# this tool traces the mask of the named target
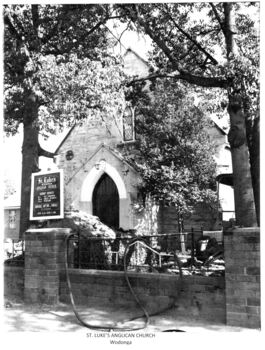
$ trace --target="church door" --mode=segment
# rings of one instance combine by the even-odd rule
[[[94,188],[92,201],[93,207],[93,215],[98,216],[101,221],[105,224],[110,227],[119,228],[119,196],[118,191],[116,185],[109,175],[104,173],[99,180]]]

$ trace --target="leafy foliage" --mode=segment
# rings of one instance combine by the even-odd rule
[[[81,123],[85,120],[100,119],[108,116],[106,123],[110,122],[113,118],[117,118],[121,113],[122,108],[124,104],[123,83],[124,76],[119,63],[114,57],[106,57],[96,61],[88,58],[79,59],[74,53],[66,59],[62,56],[56,57],[52,55],[44,57],[41,56],[38,63],[42,67],[34,73],[34,81],[32,88],[37,96],[39,105],[38,120],[38,129],[43,132],[54,133],[66,127],[70,127],[77,123]],[[12,107],[14,98],[20,91],[20,99],[23,100],[23,90],[16,89],[9,89],[6,98],[6,104]]]
[[[40,130],[44,133],[53,131],[66,125],[71,125],[91,116],[91,111],[95,110],[95,118],[101,118],[102,111],[113,117],[114,105],[118,110],[122,100],[122,93],[117,97],[122,88],[120,80],[121,76],[117,61],[110,55],[108,49],[111,44],[105,24],[113,15],[110,5],[98,5],[94,4],[80,5],[47,5],[30,4],[26,5],[5,5],[3,10],[5,27],[4,38],[5,99],[4,103],[5,113],[5,131],[9,134],[15,134],[21,122],[24,127],[24,134],[22,152],[22,177],[20,231],[21,236],[29,226],[30,186],[32,173],[38,171],[38,158],[41,153],[52,158],[52,153],[41,151],[38,140],[38,134]]]
[[[238,225],[251,226],[256,226],[256,218],[253,208],[252,187],[254,192],[257,219],[259,220],[259,107],[259,2],[252,2],[228,3],[230,2],[204,3],[189,3],[129,4],[117,5],[118,9],[123,16],[134,23],[137,30],[142,31],[153,40],[153,49],[150,55],[150,59],[156,70],[151,76],[152,80],[164,77],[187,82],[193,86],[198,86],[209,89],[217,88],[223,90],[224,99],[220,102],[220,95],[216,91],[212,95],[216,101],[213,105],[217,108],[227,106],[232,133],[243,135],[241,146],[245,144],[245,134],[248,142],[249,156],[239,152],[233,158],[233,168],[242,168],[234,174],[235,196],[235,202],[237,221]],[[243,169],[246,173],[251,172],[252,182],[247,179],[251,177],[247,174],[244,178],[244,187],[248,188],[249,198],[245,199],[244,192],[240,190]],[[238,129],[237,120],[238,116],[242,116],[241,125]],[[235,144],[230,137],[233,154]],[[253,213],[245,219],[244,212]]]
[[[39,107],[38,112],[37,126],[40,131],[47,133],[55,133],[61,130],[65,127],[69,127],[86,119],[100,119],[104,116],[108,115],[106,122],[110,122],[113,118],[117,118],[124,104],[123,91],[123,73],[120,65],[113,63],[110,58],[106,63],[103,61],[92,61],[88,59],[79,59],[73,54],[66,62],[58,63],[57,59],[53,56],[44,57],[40,58],[41,68],[34,75],[34,83],[32,87],[37,98]],[[16,86],[7,90],[5,96],[5,110],[6,112],[5,129],[7,133],[12,134],[16,132],[21,120],[21,113],[24,109],[24,99],[25,89]]]
[[[118,60],[113,57],[108,49],[111,44],[105,27],[100,28],[111,16],[109,6],[83,5],[9,5],[4,6],[5,30],[5,129],[7,133],[14,134],[25,116],[25,100],[32,97],[39,107],[39,116],[33,117],[35,125],[51,133],[55,125],[60,127],[64,124],[72,124],[77,121],[89,117],[91,109],[100,110],[109,108],[109,113],[113,115],[114,104],[119,104],[118,95],[123,88],[121,82],[122,76]]]
[[[150,36],[153,41],[153,49],[150,53],[150,60],[156,68],[157,75],[167,74],[176,79],[182,79],[194,85],[202,86],[210,88],[216,87],[228,89],[228,93],[240,91],[242,100],[248,100],[247,106],[249,117],[252,121],[258,117],[259,99],[259,43],[258,20],[259,3],[232,3],[228,13],[227,5],[223,3],[186,3],[126,5],[117,5],[124,17],[133,21],[138,30]],[[230,43],[234,39],[237,49],[231,52]],[[231,39],[231,28],[229,28],[228,17],[235,31]],[[219,99],[219,93],[215,93],[215,99]],[[249,123],[248,127],[253,125]]]
[[[210,122],[199,108],[194,105],[194,99],[184,84],[163,80],[157,81],[156,88],[151,97],[146,96],[140,99],[136,107],[137,119],[136,131],[139,139],[138,150],[140,154],[138,164],[142,177],[141,189],[143,193],[152,195],[159,202],[175,206],[180,214],[189,213],[195,203],[204,202],[212,202],[216,200],[215,193],[215,175],[216,165],[213,158],[214,146],[210,141],[206,128],[210,126]]]

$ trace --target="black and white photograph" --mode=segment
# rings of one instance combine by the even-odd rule
[[[149,347],[182,338],[189,335],[205,335],[205,348],[214,346],[207,341],[207,336],[235,334],[248,341],[261,335],[262,324],[261,319],[260,192],[260,63],[261,49],[260,28],[261,2],[225,2],[107,2],[7,2],[2,5],[2,55],[3,77],[2,119],[3,148],[2,165],[3,261],[3,329],[8,340],[15,334],[47,334],[74,335],[85,341],[87,347]]]

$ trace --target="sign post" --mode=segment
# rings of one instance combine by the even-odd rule
[[[64,217],[64,211],[63,180],[63,170],[59,170],[51,171],[35,173],[32,174],[31,189],[30,214],[30,220],[43,220],[60,219]]]

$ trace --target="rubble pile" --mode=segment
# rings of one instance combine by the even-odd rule
[[[215,276],[215,277],[219,276],[223,276],[225,271],[225,263],[223,259],[218,259],[206,265],[201,262],[199,264],[196,260],[194,264],[187,265],[185,263],[183,267],[182,265],[182,274],[185,276],[192,275],[211,276]]]
[[[101,222],[97,216],[94,216],[81,211],[75,210],[70,211],[65,211],[65,218],[56,222],[51,223],[51,227],[62,227],[71,228],[73,231],[78,232],[88,237],[96,237],[116,239],[116,232]]]

